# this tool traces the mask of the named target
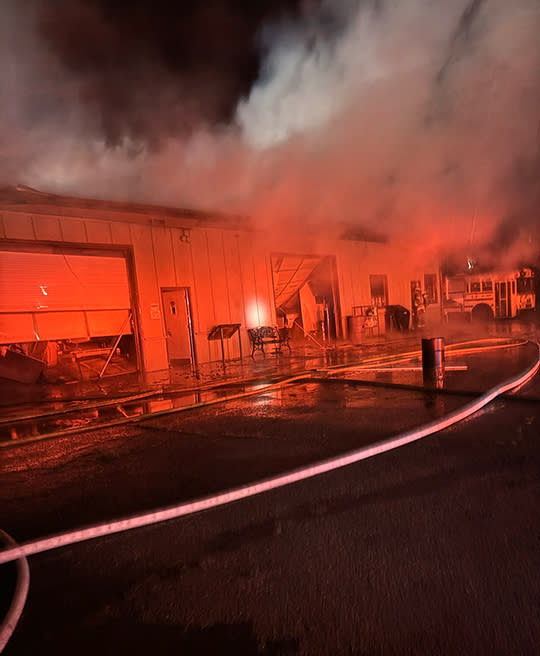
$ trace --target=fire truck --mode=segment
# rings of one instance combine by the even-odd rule
[[[475,320],[483,320],[515,318],[536,310],[535,271],[529,267],[509,271],[487,272],[471,272],[444,277],[444,303],[443,308],[445,316],[448,320],[460,317]]]

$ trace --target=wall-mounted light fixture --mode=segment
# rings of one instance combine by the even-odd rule
[[[179,240],[184,243],[189,243],[190,241],[190,233],[191,233],[190,229],[186,228],[180,228],[180,231]]]

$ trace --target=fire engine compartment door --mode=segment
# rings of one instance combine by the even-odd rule
[[[0,344],[21,343],[42,340],[56,340],[73,339],[83,341],[95,337],[100,337],[131,333],[131,324],[126,319],[130,310],[129,284],[126,263],[123,255],[86,255],[82,254],[5,251],[0,251]]]

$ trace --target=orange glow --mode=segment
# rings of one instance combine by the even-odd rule
[[[267,306],[256,298],[254,298],[246,305],[246,319],[248,327],[256,327],[271,324],[271,315]]]

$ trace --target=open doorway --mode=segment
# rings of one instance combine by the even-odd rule
[[[333,341],[340,336],[340,312],[337,282],[335,256],[292,255],[272,255],[272,265],[277,322],[288,327],[293,340],[310,336],[322,343]]]
[[[162,295],[163,313],[165,324],[169,362],[181,365],[189,365],[195,371],[197,367],[197,362],[192,318],[189,288],[184,287],[176,288],[162,288]]]

